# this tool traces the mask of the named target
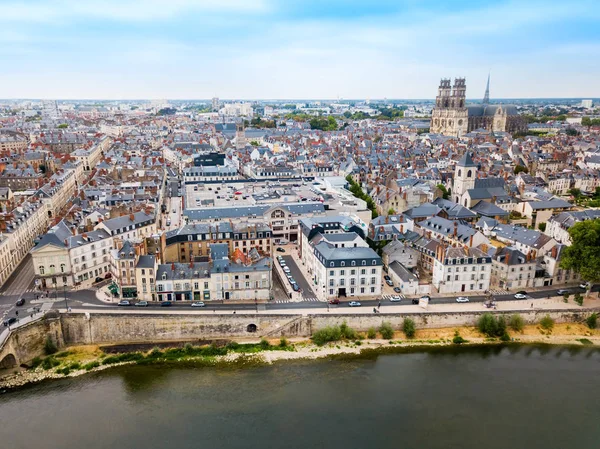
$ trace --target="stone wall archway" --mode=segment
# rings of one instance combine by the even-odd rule
[[[17,361],[15,356],[11,353],[9,353],[1,360],[0,361],[0,369],[9,369],[13,368],[17,366]]]

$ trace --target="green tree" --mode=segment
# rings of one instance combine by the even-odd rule
[[[512,314],[509,320],[509,324],[510,328],[514,330],[516,332],[522,332],[524,328],[525,322],[524,324],[524,319],[518,314]]]
[[[396,212],[395,211],[393,208],[390,208],[388,211],[388,215],[395,215]]]
[[[583,117],[581,122],[582,126],[584,126],[588,127],[588,128],[592,126],[592,122],[590,117]]]
[[[550,331],[553,329],[554,325],[554,320],[548,315],[546,315],[546,316],[542,318],[540,322],[540,326],[545,330]]]
[[[443,199],[449,200],[450,198],[450,193],[447,189],[443,184],[438,184],[437,187],[438,188],[442,191]]]
[[[405,334],[407,338],[412,338],[415,336],[416,330],[415,321],[410,318],[405,318],[403,322],[403,331]]]
[[[524,166],[520,165],[516,165],[514,169],[514,173],[515,175],[522,172],[527,173],[528,173],[528,168]]]
[[[61,124],[59,124],[57,128],[60,129],[64,129],[68,128],[69,125],[65,123]]]
[[[590,329],[595,329],[597,326],[597,320],[598,316],[597,313],[592,313],[591,315],[586,318],[586,323]]]
[[[565,130],[567,136],[578,136],[580,133],[575,129],[570,127]]]
[[[582,195],[581,192],[582,191],[578,188],[572,188],[570,189],[569,189],[568,193],[574,197],[576,201],[577,200],[580,199]]]
[[[380,326],[379,331],[382,337],[383,338],[389,340],[393,338],[394,334],[394,332],[392,327],[389,322],[385,322]]]
[[[573,270],[580,274],[582,278],[589,282],[594,283],[600,282],[600,219],[587,220],[577,223],[568,230],[572,242],[571,246],[567,246],[563,251],[560,263],[561,268]]]
[[[545,232],[546,228],[546,224],[547,223],[543,222],[538,225],[538,229],[542,232]]]

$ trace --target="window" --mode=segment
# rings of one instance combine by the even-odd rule
[[[330,295],[333,295],[334,294],[334,290],[332,289],[330,289],[329,292]]]
[[[344,276],[345,274],[345,270],[340,270],[340,276]]]
[[[356,264],[355,260],[354,262],[353,260],[351,263],[352,266],[355,266]]]
[[[451,276],[449,274],[447,277],[447,281],[450,281],[451,280]]]
[[[365,275],[366,274],[366,270],[365,269],[361,269],[361,275]]]
[[[355,275],[356,274],[356,270],[352,269],[354,270],[351,270],[351,275]]]
[[[364,259],[362,262],[363,267],[365,264],[366,266],[366,262]]]
[[[332,262],[330,262],[330,267],[333,267],[334,265],[334,263]]]
[[[339,285],[342,286],[346,285],[345,284],[345,279],[341,278],[343,279],[340,279]]]
[[[332,287],[334,286],[334,281],[335,280],[331,279],[329,281],[329,286]]]
[[[63,262],[60,266],[61,272],[64,273],[65,271],[65,265]]]
[[[44,266],[39,266],[39,271],[42,276],[43,274],[44,276],[45,272]]]
[[[373,277],[371,279],[371,284],[375,284],[376,283],[376,279],[377,278]]]
[[[374,267],[371,271],[371,274],[376,274],[376,270]]]

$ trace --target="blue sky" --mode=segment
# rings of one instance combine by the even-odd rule
[[[222,98],[433,98],[441,77],[467,76],[467,97],[482,97],[488,70],[492,72],[491,94],[493,98],[537,97],[600,97],[600,2],[596,0],[543,1],[533,0],[490,1],[420,0],[372,1],[338,0],[29,0],[23,1],[0,0],[0,98],[208,98],[215,96]]]

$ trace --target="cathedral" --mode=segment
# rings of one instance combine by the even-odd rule
[[[430,132],[460,137],[469,132],[479,129],[496,132],[507,132],[511,133],[527,130],[527,123],[518,113],[514,105],[489,105],[489,99],[489,76],[487,86],[482,104],[466,106],[466,78],[455,78],[453,86],[450,79],[441,79],[435,106],[432,113]]]

